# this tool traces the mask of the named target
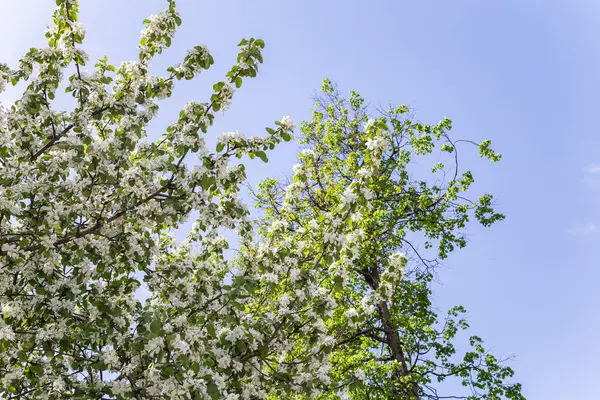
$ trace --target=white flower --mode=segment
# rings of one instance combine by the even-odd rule
[[[279,298],[279,302],[282,307],[287,308],[287,307],[291,300],[291,298],[288,293],[283,293]]]
[[[179,338],[175,338],[171,343],[171,346],[177,350],[180,354],[188,354],[189,350],[190,349],[188,344],[184,341],[180,340]]]
[[[9,341],[13,341],[15,337],[15,335],[11,327],[7,325],[3,325],[5,326],[0,327],[0,340],[5,339]]]
[[[229,341],[234,343],[239,340],[245,337],[246,332],[245,331],[243,327],[238,325],[226,335],[226,339]]]
[[[362,191],[363,197],[367,200],[371,200],[373,197],[373,193],[370,189],[366,188],[362,188],[361,193]]]
[[[299,280],[301,272],[300,269],[296,268],[292,268],[289,273],[290,279],[293,282],[295,282]]]
[[[151,354],[157,353],[162,347],[163,343],[163,339],[159,337],[157,337],[152,339],[147,343],[145,347],[145,351]]]
[[[221,134],[220,141],[221,142],[225,144],[232,142],[235,142],[240,141],[244,139],[244,135],[237,131],[235,132],[225,132]]]
[[[121,396],[126,396],[130,391],[130,384],[127,380],[123,379],[122,380],[114,381],[112,384],[112,390],[114,395]]]
[[[228,109],[232,96],[233,98],[234,89],[231,85],[227,84],[225,84],[225,85],[221,87],[219,96],[221,101],[221,109],[224,111]]]
[[[52,387],[55,392],[61,393],[66,389],[66,385],[64,381],[61,377],[59,377],[53,382]]]
[[[357,175],[362,178],[367,178],[371,176],[372,174],[372,172],[368,169],[364,167],[362,167],[357,171]]]
[[[228,354],[224,353],[218,359],[217,357],[217,362],[220,368],[227,368],[230,366],[231,362],[231,358]]]
[[[114,350],[109,350],[103,353],[102,357],[103,361],[110,367],[115,367],[119,368],[120,364],[119,358],[117,354]]]
[[[358,198],[358,196],[353,190],[350,186],[344,191],[344,197],[342,201],[344,205],[350,205],[354,203],[355,203]]]
[[[322,382],[326,384],[330,384],[330,375],[329,377],[331,367],[328,365],[323,365],[316,373],[317,378]]]
[[[364,382],[366,378],[366,374],[365,374],[364,370],[360,369],[358,369],[354,371],[354,376],[361,381],[363,381]]]
[[[286,128],[287,130],[292,131],[294,130],[296,124],[295,123],[289,116],[283,116],[280,122],[282,126]]]
[[[375,151],[381,151],[383,150],[387,147],[388,143],[386,139],[380,136],[377,136],[377,137],[370,139],[366,142],[366,146],[368,150]]]
[[[406,264],[407,259],[405,254],[404,253],[396,252],[391,255],[389,260],[391,268],[390,269],[396,274],[401,276],[399,277],[402,277],[404,273],[404,268]]]
[[[293,171],[294,175],[299,175],[303,173],[303,166],[300,164],[295,164],[293,167]]]
[[[329,232],[325,232],[324,235],[324,242],[327,243],[332,243],[337,242],[337,236],[335,233]]]
[[[182,327],[186,325],[187,323],[187,318],[185,315],[181,315],[176,319],[175,324],[175,326],[180,327]]]

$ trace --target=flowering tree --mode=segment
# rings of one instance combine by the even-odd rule
[[[323,330],[329,335],[317,350],[312,341],[296,341],[297,351],[327,352],[329,359],[323,399],[338,399],[341,393],[351,399],[522,399],[521,386],[507,381],[514,374],[511,369],[485,350],[479,337],[468,337],[468,350],[459,356],[454,344],[457,333],[468,328],[462,307],[453,307],[441,322],[430,300],[434,268],[456,247],[462,248],[467,244],[462,230],[471,217],[486,227],[505,217],[492,209],[492,196],[487,194],[474,201],[463,196],[474,181],[470,171],[459,171],[458,154],[461,143],[476,145],[481,156],[495,162],[501,157],[491,149],[489,140],[478,143],[451,139],[451,121],[446,119],[432,126],[412,121],[406,106],[376,112],[374,120],[359,94],[353,91],[346,101],[329,81],[325,80],[311,121],[302,124],[304,148],[294,169],[293,181],[282,184],[273,178],[264,181],[255,195],[258,205],[265,213],[261,229],[262,236],[272,244],[293,250],[300,259],[288,262],[288,279],[280,284],[280,290],[295,299],[295,292],[305,281],[318,282],[321,290],[325,289],[333,300],[324,311]],[[416,179],[411,172],[411,159],[432,154],[436,149],[447,157],[436,157],[431,169],[435,179]],[[453,379],[469,389],[464,396],[459,393],[444,393],[440,382]],[[425,250],[433,248],[437,254],[428,259],[414,242],[423,237]],[[296,355],[282,364],[297,362]]]
[[[445,327],[438,328],[429,299],[430,264],[408,271],[406,257],[396,251],[405,247],[409,230],[439,241],[440,257],[465,241],[457,232],[472,213],[486,226],[502,217],[492,211],[490,196],[471,204],[457,194],[473,180],[470,174],[456,175],[443,187],[414,186],[406,172],[411,153],[430,153],[436,140],[444,138],[443,151],[457,152],[447,135],[448,121],[430,128],[399,119],[404,109],[397,109],[378,121],[368,120],[358,96],[352,96],[349,109],[339,98],[324,105],[326,110],[303,127],[309,149],[302,155],[292,183],[283,191],[272,179],[262,184],[257,203],[266,211],[258,229],[238,195],[245,178],[244,165],[231,160],[247,156],[264,160],[279,142],[290,140],[295,124],[285,116],[261,137],[248,137],[235,133],[221,135],[213,152],[207,148],[203,136],[210,128],[216,111],[225,110],[244,79],[256,76],[264,42],[256,39],[241,40],[237,61],[206,103],[189,102],[156,143],[145,140],[148,123],[157,115],[160,100],[170,97],[177,81],[192,79],[214,62],[206,47],[197,46],[161,77],[148,72],[153,57],[167,49],[181,20],[171,0],[166,10],[145,20],[137,60],[114,66],[104,57],[86,72],[87,54],[79,47],[86,33],[78,21],[77,0],[57,0],[54,23],[47,33],[48,47],[29,50],[15,69],[0,64],[0,92],[9,84],[25,86],[22,98],[0,112],[0,399],[165,399],[366,398],[416,398],[436,395],[430,384],[433,377],[457,376],[473,387],[475,398],[520,398],[519,386],[504,382],[513,373],[482,350],[479,339],[471,338],[475,349],[454,363],[451,339],[464,321],[455,321],[461,309],[453,309]],[[66,71],[73,71],[65,86],[77,104],[72,111],[56,111],[54,100]],[[195,210],[199,216],[185,240],[179,244],[171,234]],[[224,229],[237,232],[239,250],[232,259],[224,257],[230,243],[222,236]],[[143,303],[135,296],[143,278],[151,297]],[[498,158],[485,141],[479,148],[484,156]],[[325,92],[332,97],[336,92],[326,83]]]

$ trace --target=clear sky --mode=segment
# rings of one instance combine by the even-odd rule
[[[600,3],[596,0],[459,0],[281,1],[178,0],[184,22],[171,49],[156,61],[157,69],[181,60],[189,46],[205,43],[215,56],[216,67],[197,80],[180,85],[176,95],[162,108],[156,134],[188,99],[206,100],[211,85],[222,76],[235,60],[236,46],[242,37],[260,37],[266,41],[265,62],[257,78],[246,83],[235,97],[231,109],[220,118],[209,135],[213,137],[226,129],[261,135],[264,127],[286,114],[299,121],[309,116],[312,95],[324,76],[338,82],[342,89],[360,91],[371,103],[404,103],[415,109],[419,120],[433,123],[446,115],[454,121],[454,135],[475,140],[490,138],[504,157],[499,165],[468,158],[477,182],[476,191],[490,191],[497,196],[499,209],[508,216],[506,221],[490,229],[469,227],[470,246],[449,258],[439,276],[443,284],[435,292],[441,308],[460,303],[468,308],[473,333],[483,337],[496,354],[516,356],[511,362],[529,400],[596,399],[600,388],[600,322],[598,281],[600,277],[600,123]],[[106,54],[113,63],[134,58],[141,22],[146,15],[165,8],[162,0],[82,0],[81,20],[89,33],[84,46],[94,60]],[[42,45],[54,2],[49,0],[0,0],[0,60],[14,66],[19,56],[30,47]],[[247,168],[254,181],[266,176],[290,173],[296,149],[288,144],[270,155],[269,165],[256,161]],[[15,98],[12,91],[1,100]]]

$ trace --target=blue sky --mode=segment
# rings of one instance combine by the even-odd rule
[[[266,41],[265,62],[257,78],[244,84],[226,115],[220,117],[210,136],[232,129],[255,135],[285,114],[299,120],[309,117],[312,95],[324,76],[336,81],[346,90],[355,89],[373,103],[404,103],[415,109],[419,120],[433,123],[446,115],[454,121],[454,135],[475,140],[490,138],[505,158],[496,166],[470,157],[466,160],[475,174],[477,192],[490,191],[497,196],[499,209],[508,216],[506,221],[490,229],[469,227],[470,246],[449,258],[440,274],[441,285],[435,293],[441,308],[460,303],[468,308],[473,333],[481,335],[497,354],[515,356],[511,363],[528,399],[587,399],[597,397],[600,350],[597,332],[600,328],[598,279],[600,275],[600,165],[597,98],[600,88],[600,3],[594,0],[398,1],[206,1],[178,0],[184,21],[171,50],[154,62],[157,69],[179,61],[191,45],[206,44],[216,58],[216,67],[192,83],[180,85],[176,95],[162,108],[156,134],[188,99],[206,100],[211,85],[223,76],[235,59],[236,45],[242,37],[260,37]],[[142,18],[165,7],[162,0],[83,0],[81,19],[89,32],[85,47],[94,59],[107,54],[113,63],[134,58]],[[14,63],[28,47],[43,45],[43,32],[50,19],[52,0],[1,0],[0,61]],[[254,181],[266,176],[288,174],[294,162],[295,146],[286,144],[270,155],[270,164],[253,163],[247,168]],[[15,91],[7,93],[2,100],[14,98]]]

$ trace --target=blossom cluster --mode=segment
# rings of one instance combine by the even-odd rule
[[[29,82],[22,98],[9,109],[0,109],[0,168],[0,309],[0,393],[18,396],[24,393],[37,398],[98,397],[228,398],[266,398],[282,374],[289,374],[290,392],[318,376],[327,381],[326,359],[315,346],[306,363],[286,367],[285,361],[295,353],[295,342],[310,330],[320,342],[327,341],[324,326],[314,307],[333,301],[313,282],[292,296],[272,291],[291,276],[299,283],[303,273],[295,267],[306,248],[290,255],[283,246],[254,245],[249,211],[237,194],[246,177],[243,165],[232,163],[231,157],[266,157],[265,152],[291,137],[295,122],[286,116],[264,137],[224,136],[215,153],[208,150],[204,137],[218,112],[227,108],[243,78],[256,76],[264,43],[257,39],[242,40],[238,60],[224,80],[215,84],[209,103],[189,102],[156,143],[146,141],[148,123],[157,115],[160,100],[171,96],[176,81],[193,78],[214,63],[206,46],[196,46],[163,77],[149,74],[151,58],[167,49],[181,20],[171,0],[168,9],[146,19],[139,46],[139,59],[113,66],[103,57],[90,73],[83,68],[88,56],[79,47],[85,32],[77,21],[78,3],[72,0],[58,0],[54,25],[47,30],[48,48],[29,50],[15,71],[0,65],[0,88],[23,81]],[[74,63],[77,71],[68,78],[66,89],[78,103],[72,112],[55,111],[53,100],[66,69]],[[221,229],[235,229],[247,249],[234,261],[225,258],[229,242],[221,235]],[[184,222],[193,211],[199,216],[185,242],[178,244],[169,232]],[[318,329],[302,327],[306,318],[316,318]],[[143,303],[138,294],[143,286],[150,295]],[[269,360],[280,363],[280,370],[269,370]],[[190,167],[186,155],[195,155],[198,162]],[[260,286],[268,276],[272,284]]]
[[[454,347],[445,341],[457,332],[453,321],[441,332],[434,328],[426,284],[406,279],[405,228],[441,241],[441,250],[463,242],[453,231],[464,226],[470,207],[447,200],[473,180],[468,172],[443,189],[411,184],[405,171],[410,143],[416,153],[430,151],[433,136],[443,138],[446,122],[433,129],[399,122],[398,118],[369,119],[362,113],[351,119],[341,103],[325,105],[310,123],[300,125],[309,148],[302,151],[287,186],[269,178],[260,185],[255,203],[266,215],[255,221],[240,194],[247,175],[242,160],[258,158],[266,162],[270,150],[291,139],[297,124],[286,115],[259,137],[231,131],[218,136],[214,151],[208,148],[206,137],[219,110],[226,110],[244,80],[256,76],[265,42],[252,38],[242,40],[236,62],[205,102],[189,101],[156,142],[147,140],[149,125],[158,114],[162,100],[170,97],[179,81],[193,79],[215,62],[206,46],[196,46],[162,76],[149,73],[152,58],[168,49],[181,19],[172,0],[167,9],[145,20],[136,59],[112,65],[105,56],[89,71],[85,69],[88,56],[80,47],[86,33],[78,21],[78,1],[57,0],[53,26],[47,30],[48,47],[28,51],[14,70],[0,63],[0,92],[9,84],[27,83],[21,100],[0,110],[0,398],[227,399],[339,398],[347,395],[365,399],[361,392],[369,384],[381,399],[419,393],[417,383],[429,383],[431,371],[478,371],[472,361],[483,354],[479,341],[460,366],[449,362]],[[55,99],[65,74],[70,72],[65,89],[77,104],[70,112],[57,110]],[[499,384],[510,373],[489,361],[487,391],[500,394]],[[409,370],[403,357],[420,356],[421,345],[441,356],[441,365],[427,359]],[[495,219],[487,196],[474,214],[487,223]],[[173,233],[193,215],[195,220],[185,239],[179,243]],[[355,92],[349,102],[358,109],[364,103]],[[496,157],[487,144],[483,153]],[[329,81],[323,87],[332,94]]]

